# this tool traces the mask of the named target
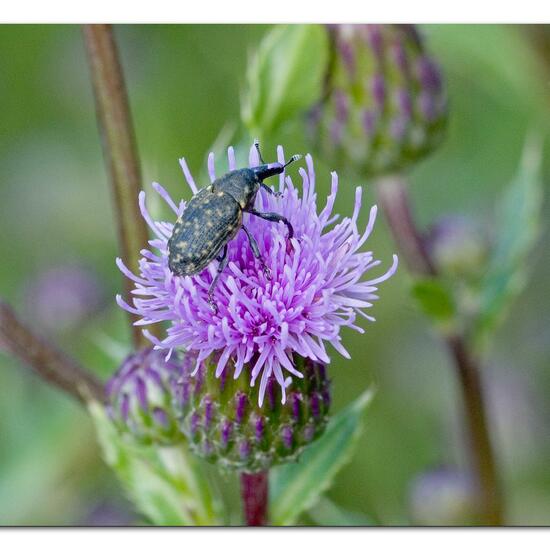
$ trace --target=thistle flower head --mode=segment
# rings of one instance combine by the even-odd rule
[[[139,198],[140,210],[156,237],[149,242],[154,250],[143,250],[138,274],[134,274],[118,259],[117,264],[124,274],[135,282],[133,304],[128,304],[119,296],[117,300],[121,307],[139,316],[138,325],[169,322],[166,336],[159,340],[145,330],[146,335],[158,349],[166,350],[168,358],[173,350],[181,348],[196,353],[196,369],[214,353],[218,356],[215,371],[217,378],[229,368],[231,377],[238,378],[246,368],[251,385],[259,384],[258,399],[261,407],[269,381],[274,379],[281,387],[281,401],[285,402],[289,376],[301,378],[303,374],[293,361],[294,354],[318,363],[329,363],[328,343],[346,358],[350,357],[341,340],[340,328],[347,327],[363,332],[357,321],[358,315],[372,321],[373,317],[365,313],[377,298],[378,285],[389,278],[397,269],[397,256],[387,272],[364,276],[381,264],[371,252],[362,250],[374,226],[377,208],[372,206],[366,228],[359,230],[358,219],[361,207],[361,188],[356,189],[354,210],[351,216],[342,219],[332,212],[338,189],[338,176],[333,171],[331,191],[323,208],[318,209],[313,160],[308,154],[305,169],[300,169],[301,191],[295,186],[290,177],[280,176],[278,189],[283,196],[272,196],[260,189],[255,204],[256,210],[278,213],[286,217],[294,227],[294,239],[287,243],[287,228],[281,223],[271,223],[245,213],[243,223],[256,239],[263,259],[270,272],[270,276],[264,272],[253,254],[244,231],[228,244],[229,263],[214,292],[215,310],[209,305],[207,291],[216,271],[217,261],[196,276],[176,276],[169,270],[167,244],[173,229],[173,221],[154,221],[147,208],[143,191]],[[185,202],[175,203],[161,186],[155,182],[154,188],[174,212],[174,220],[184,212]],[[198,190],[183,158],[181,163],[187,182],[194,194]],[[260,164],[256,149],[251,147],[250,167]],[[234,150],[228,149],[228,168],[236,169]],[[210,179],[215,180],[214,158],[212,153],[208,162]],[[285,163],[283,148],[278,147],[278,162]]]

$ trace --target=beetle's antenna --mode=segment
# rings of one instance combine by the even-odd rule
[[[299,160],[303,157],[301,156],[303,155],[297,154],[295,155],[294,155],[285,163],[283,168],[285,168],[290,164],[295,161]]]
[[[258,153],[260,161],[262,164],[266,164],[262,157],[262,153],[261,155],[259,140],[257,139],[254,140],[254,145]]]

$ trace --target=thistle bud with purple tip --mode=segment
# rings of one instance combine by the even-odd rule
[[[476,501],[476,488],[475,483],[470,473],[449,467],[443,467],[426,471],[415,477],[411,483],[409,493],[409,509],[412,521],[415,525],[438,526],[459,526],[470,525],[474,522],[477,508]]]
[[[183,437],[178,428],[178,422],[172,409],[173,389],[182,376],[181,360],[165,360],[166,353],[148,348],[128,356],[107,384],[108,410],[111,419],[121,432],[131,434],[135,440],[145,444],[152,443],[168,445],[181,441]]]
[[[285,392],[274,378],[267,383],[263,405],[258,404],[258,388],[250,388],[250,376],[249,371],[234,379],[226,368],[219,379],[215,376],[216,360],[201,362],[197,368],[194,355],[189,353],[184,360],[183,375],[180,379],[174,397],[174,409],[180,414],[180,427],[193,451],[205,459],[222,467],[251,472],[264,470],[274,465],[295,460],[306,446],[322,434],[327,423],[330,404],[330,386],[324,365],[307,359],[297,358],[297,364],[304,376],[294,380],[288,379]]]
[[[325,97],[310,113],[312,136],[317,146],[327,158],[349,166],[361,175],[381,175],[401,170],[428,154],[441,140],[447,117],[447,100],[440,72],[434,60],[427,54],[417,28],[412,25],[333,25],[329,29],[332,40],[332,60],[327,69]]]
[[[431,258],[440,273],[468,280],[479,278],[484,271],[491,247],[490,240],[483,226],[478,222],[467,217],[458,215],[446,215],[438,219],[435,224],[431,226],[425,240],[426,246]]]

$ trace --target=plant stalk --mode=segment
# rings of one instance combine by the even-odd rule
[[[494,452],[491,442],[479,362],[468,347],[463,335],[456,334],[444,337],[445,342],[454,364],[461,390],[464,410],[464,421],[467,432],[470,461],[477,484],[479,495],[479,523],[486,525],[503,525],[503,505]],[[377,194],[394,238],[411,272],[419,276],[437,276],[437,271],[426,248],[421,234],[414,222],[408,189],[402,176],[392,176],[379,179],[377,183]]]
[[[116,212],[117,231],[122,260],[131,269],[135,269],[138,265],[141,250],[148,245],[148,231],[138,206],[138,197],[141,187],[141,174],[132,121],[124,79],[111,25],[96,24],[98,25],[84,25],[84,35],[93,84],[98,124],[102,140],[103,152],[109,174]],[[132,324],[138,318],[129,313],[134,344],[138,348],[148,344],[140,329]],[[125,288],[124,292],[127,301],[131,303],[132,282],[128,278],[123,277]]]
[[[247,526],[263,526],[267,525],[268,509],[268,470],[255,473],[242,473],[240,478],[241,486],[241,494],[245,519]]]
[[[82,367],[74,360],[65,355],[62,351],[34,333],[19,320],[11,307],[4,301],[0,299],[0,348],[4,349],[25,363],[37,374],[47,382],[55,386],[84,404],[91,398],[103,403],[105,397],[103,385],[94,375]]]
[[[494,454],[490,438],[480,371],[479,366],[467,348],[463,339],[457,336],[450,336],[445,339],[448,349],[454,360],[461,389],[464,406],[464,413],[467,431],[469,435],[470,454],[473,465],[476,472],[480,498],[480,522],[485,525],[503,525],[503,508]]]

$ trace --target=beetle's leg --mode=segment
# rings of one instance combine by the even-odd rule
[[[219,263],[216,274],[209,288],[208,292],[208,296],[207,300],[211,308],[212,308],[216,313],[218,309],[216,305],[213,300],[213,294],[218,281],[221,274],[224,270],[228,263],[229,259],[227,252],[228,252],[228,245],[226,244],[223,249],[222,253],[219,257]]]
[[[249,240],[250,245],[254,256],[260,263],[267,279],[270,280],[271,278],[271,272],[265,263],[259,249],[257,242],[254,237],[244,225],[241,225],[242,228],[246,234]]]
[[[276,197],[280,197],[284,194],[282,192],[278,192],[274,191],[273,190],[271,187],[262,182],[261,181],[260,185],[262,188],[270,194]]]
[[[266,164],[262,157],[261,153],[260,148],[259,140],[257,139],[254,140],[254,145],[258,153],[259,158],[261,163],[264,164]]]
[[[255,210],[252,208],[245,211],[260,218],[265,220],[273,222],[277,222],[281,221],[285,224],[288,230],[288,239],[292,239],[294,235],[294,231],[292,226],[290,222],[283,216],[279,214],[271,212],[260,212]]]

